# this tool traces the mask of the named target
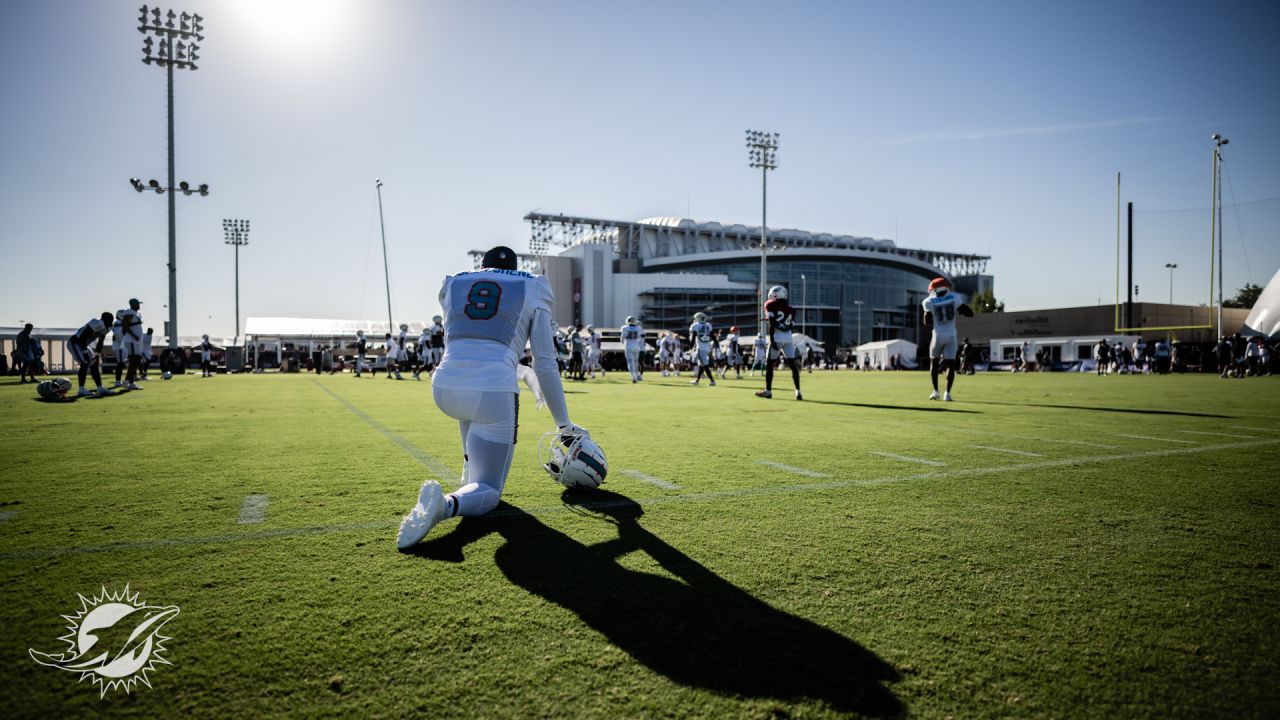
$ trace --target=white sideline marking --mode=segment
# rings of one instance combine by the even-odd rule
[[[0,524],[2,524],[13,518],[17,515],[17,511],[5,511],[0,513]]]
[[[823,473],[762,459],[757,461],[758,464],[773,467],[780,470],[808,477],[823,478],[831,477],[827,474]]]
[[[1105,449],[1118,449],[1119,446],[1083,441],[1058,439],[1014,434],[1010,434],[987,431],[975,430],[966,430],[964,431],[973,434],[987,435],[997,437],[1031,440],[1048,443],[1064,444]]]
[[[1241,435],[1237,434],[1204,431],[1184,430],[1176,430],[1179,432],[1189,434],[1234,438],[1247,439],[1254,439],[1254,436]]]
[[[974,448],[1010,454],[1029,457],[1044,457],[1043,454],[1025,451],[995,447],[991,446],[971,444],[969,447]]]
[[[1143,451],[1131,453],[1046,460],[996,467],[959,468],[861,480],[838,480],[829,482],[796,484],[775,484],[716,492],[683,494],[582,504],[586,508],[616,506],[622,504],[639,504],[644,507],[689,502],[698,502],[876,486],[907,481],[977,477],[1087,464],[1100,464],[1270,446],[1280,444],[1280,438],[1245,442]],[[398,525],[399,519],[384,519],[337,525],[281,528],[197,537],[188,536],[96,545],[25,549],[0,553],[0,560],[24,560],[72,555],[239,542],[367,530],[388,530]],[[495,510],[484,517],[497,519],[525,515],[545,515],[572,511],[565,504]],[[391,553],[391,536],[386,536],[387,551]]]
[[[378,422],[348,401],[320,383],[312,380],[315,385],[343,404],[353,413],[398,446],[416,460],[439,479],[443,483],[456,487],[461,485],[459,478],[450,472],[445,465],[422,450],[408,440]]]
[[[625,475],[654,485],[661,488],[671,490],[678,490],[682,488],[678,485],[661,479],[634,469],[622,469],[620,472]]]
[[[1149,436],[1123,434],[1119,434],[1116,436],[1134,439],[1138,439],[1189,444],[1195,445],[1194,441],[1181,440],[1173,438],[1165,438]]]
[[[236,520],[237,524],[257,524],[263,522],[265,518],[269,496],[265,494],[258,495],[249,495],[244,498],[239,514]]]
[[[1269,428],[1265,428],[1249,426],[1230,426],[1234,429],[1240,429],[1257,431],[1270,432],[1274,433],[1276,432],[1280,432],[1280,429]]]
[[[902,461],[922,464],[932,466],[941,467],[947,465],[944,462],[906,456],[888,452],[876,451],[870,451],[870,454]]]

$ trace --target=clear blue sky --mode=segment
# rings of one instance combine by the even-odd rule
[[[251,244],[241,252],[241,314],[381,319],[385,311],[374,177],[382,177],[396,321],[423,320],[435,313],[440,276],[471,266],[465,250],[505,243],[523,251],[530,233],[521,216],[533,209],[621,219],[690,214],[700,220],[759,223],[759,176],[748,168],[742,137],[746,128],[781,131],[780,168],[770,176],[770,226],[899,239],[904,246],[991,254],[998,295],[1012,310],[1105,302],[1114,296],[1115,172],[1124,172],[1124,198],[1137,204],[1139,300],[1168,300],[1168,262],[1177,262],[1174,301],[1196,304],[1207,299],[1209,212],[1144,212],[1209,206],[1211,132],[1228,136],[1225,203],[1280,197],[1279,9],[1277,3],[955,2],[485,2],[191,0],[175,9],[202,13],[206,31],[199,71],[177,73],[177,178],[211,185],[210,197],[178,197],[180,331],[184,335],[233,333],[233,251],[223,244],[222,217],[251,219]],[[51,0],[0,6],[3,279],[0,283],[0,324],[76,325],[137,295],[157,331],[167,314],[167,218],[164,198],[131,190],[128,177],[165,179],[164,72],[142,64],[136,2]],[[1226,209],[1226,287],[1266,282],[1280,265],[1280,201]]]

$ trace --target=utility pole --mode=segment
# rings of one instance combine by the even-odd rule
[[[392,318],[392,312],[391,299],[389,285],[389,266],[387,256],[387,252],[381,190],[383,184],[380,179],[375,179],[378,199],[379,213],[384,259],[384,278],[386,286],[386,290],[388,317],[388,327],[387,332],[393,332],[395,327]]]

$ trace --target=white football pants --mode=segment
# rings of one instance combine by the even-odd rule
[[[442,412],[458,420],[464,454],[463,486],[449,495],[454,499],[455,515],[470,516],[483,515],[497,506],[512,462],[518,426],[519,395],[515,393],[474,391],[433,387],[433,398]]]
[[[627,367],[632,379],[637,381],[640,377],[641,372],[640,355],[640,351],[638,348],[634,349],[629,348],[625,350],[625,355]]]

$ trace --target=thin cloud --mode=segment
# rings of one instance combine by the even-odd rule
[[[979,141],[1010,137],[1046,135],[1118,127],[1148,124],[1161,122],[1163,118],[1129,118],[1116,120],[1055,125],[988,129],[984,130],[949,130],[921,133],[898,140],[898,144],[959,141]]]

